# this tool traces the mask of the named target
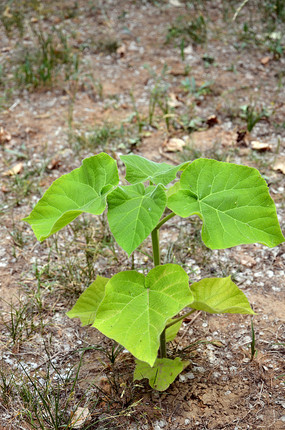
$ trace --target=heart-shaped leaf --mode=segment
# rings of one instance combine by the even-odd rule
[[[231,281],[230,277],[224,278],[206,278],[198,282],[194,283],[190,286],[191,291],[194,297],[194,301],[188,305],[191,308],[204,311],[211,313],[227,313],[250,314],[255,314],[250,305],[244,293],[239,289],[235,283]]]
[[[42,241],[65,226],[72,221],[79,215],[84,212],[96,215],[102,213],[106,206],[106,197],[114,188],[118,184],[119,180],[118,172],[116,162],[108,155],[104,153],[100,153],[83,161],[82,166],[65,175],[54,181],[37,204],[29,216],[23,219],[31,225],[38,240]]]
[[[149,385],[153,388],[159,391],[165,391],[169,386],[184,369],[189,365],[189,361],[183,361],[178,356],[173,360],[165,358],[161,359],[157,359],[152,367],[147,363],[143,362],[139,360],[136,360],[136,365],[134,373],[134,380],[140,380],[145,378],[149,380]]]
[[[164,211],[166,204],[166,195],[163,186],[149,186],[146,190],[142,183],[134,185],[117,187],[108,197],[108,219],[110,228],[118,244],[130,255],[146,238],[156,226]]]
[[[95,319],[97,310],[105,294],[105,287],[110,278],[100,277],[102,276],[97,276],[96,280],[83,292],[71,310],[67,314],[68,318],[72,318],[79,317],[82,325],[83,326],[93,324]]]
[[[182,217],[188,217],[197,214],[203,221],[202,238],[207,247],[214,249],[221,249],[239,245],[259,242],[270,247],[280,244],[284,239],[278,222],[275,205],[269,194],[268,188],[265,181],[256,169],[249,167],[207,159],[198,159],[191,163],[182,174],[179,185],[175,185],[168,193],[168,207]]]
[[[128,155],[119,156],[126,166],[126,179],[129,183],[134,184],[141,182],[144,182],[148,180],[155,184],[161,184],[166,185],[175,179],[176,175],[178,171],[183,169],[188,163],[183,163],[177,166],[172,166],[166,163],[157,163],[146,159],[142,157],[137,155],[130,154]]]
[[[159,337],[165,327],[167,321],[191,302],[193,297],[190,291],[187,274],[180,266],[172,264],[158,266],[151,270],[146,277],[142,274],[132,271],[121,272],[110,279],[105,288],[105,295],[98,309],[95,321],[93,325],[104,334],[120,343],[137,358],[148,363],[151,367],[156,359],[159,346]]]

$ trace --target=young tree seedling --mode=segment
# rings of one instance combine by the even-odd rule
[[[164,163],[156,163],[134,154],[120,156],[126,167],[126,180],[130,185],[119,185],[119,176],[116,161],[104,152],[83,160],[82,166],[56,179],[39,201],[29,216],[24,219],[30,224],[38,240],[42,241],[61,229],[84,212],[98,216],[106,210],[110,229],[120,247],[130,256],[150,234],[151,235],[154,267],[145,275],[134,270],[119,272],[109,279],[99,276],[81,295],[74,306],[67,314],[70,318],[79,317],[83,326],[90,324],[125,347],[136,359],[134,380],[147,378],[151,386],[158,390],[165,390],[188,364],[177,357],[173,360],[167,357],[167,342],[174,339],[185,317],[197,310],[213,313],[227,313],[254,314],[246,297],[230,278],[206,278],[189,285],[188,275],[182,267],[176,264],[160,264],[159,229],[175,215],[186,218],[196,215],[203,221],[201,236],[206,246],[211,249],[224,249],[243,244],[258,243],[273,247],[284,241],[277,217],[275,205],[269,194],[267,184],[255,168],[202,158],[175,166]],[[175,318],[184,308],[188,308],[183,315]],[[178,171],[183,172],[177,180]]]

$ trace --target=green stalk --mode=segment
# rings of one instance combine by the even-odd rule
[[[170,219],[176,215],[176,214],[172,212],[169,214],[160,221],[156,226],[154,230],[156,230],[160,229],[160,227]]]
[[[195,309],[194,309],[190,311],[185,314],[184,314],[180,317],[176,318],[171,322],[166,325],[165,329],[169,328],[170,327],[178,322],[182,320],[196,311]]]
[[[154,266],[156,266],[160,265],[160,257],[159,238],[159,230],[160,228],[164,223],[176,215],[172,212],[160,221],[151,233],[152,241],[153,258]],[[166,340],[165,329],[164,329],[160,336],[160,358],[165,358],[167,357],[166,348]]]
[[[152,242],[153,258],[154,266],[156,266],[160,265],[160,258],[159,239],[159,229],[156,228],[151,232]]]

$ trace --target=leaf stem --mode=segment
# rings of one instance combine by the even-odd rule
[[[170,219],[176,215],[174,212],[172,212],[169,214],[160,221],[157,225],[154,230],[156,230],[160,229],[160,227]]]
[[[165,328],[166,329],[170,327],[178,322],[182,320],[196,311],[196,309],[192,309],[192,310],[183,315],[182,316],[175,319],[171,322],[166,325]]]

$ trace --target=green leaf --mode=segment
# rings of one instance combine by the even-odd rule
[[[52,184],[39,201],[29,216],[23,219],[30,224],[38,240],[42,241],[65,226],[72,221],[79,215],[84,212],[96,215],[102,213],[106,206],[106,197],[114,188],[118,184],[119,180],[118,172],[116,163],[108,154],[102,153],[83,160],[82,166],[63,176],[56,180]]]
[[[159,338],[169,318],[174,316],[192,301],[193,297],[190,291],[187,274],[180,266],[174,264],[160,265],[151,270],[146,277],[142,274],[135,271],[120,272],[110,279],[106,286],[104,298],[100,305],[96,315],[94,326],[107,336],[115,340],[122,345],[137,358],[148,363],[152,366],[154,364],[159,346]]]
[[[142,243],[155,227],[163,214],[166,204],[166,195],[163,186],[149,186],[146,190],[143,184],[135,184],[137,185],[123,186],[119,187],[108,196],[108,219],[110,228],[117,242],[129,255]]]
[[[151,387],[159,391],[165,391],[169,386],[184,369],[189,365],[189,361],[183,361],[178,356],[173,360],[165,358],[161,359],[157,359],[152,367],[147,363],[143,362],[139,360],[136,360],[136,365],[134,373],[134,380],[148,379]]]
[[[277,217],[275,205],[269,194],[268,188],[265,181],[256,169],[249,167],[207,159],[198,159],[191,163],[181,175],[180,185],[169,191],[168,206],[171,210],[182,217],[188,217],[192,215],[198,215],[203,221],[202,238],[207,247],[214,249],[221,249],[239,245],[259,242],[272,248],[284,241]]]
[[[83,292],[71,310],[66,314],[69,318],[73,318],[78,317],[80,319],[82,326],[93,324],[95,319],[98,308],[105,294],[105,287],[109,279],[101,276],[97,276],[96,280]]]
[[[251,314],[255,314],[250,305],[244,293],[239,289],[235,283],[231,281],[230,277],[224,278],[206,278],[198,282],[194,283],[190,286],[191,291],[194,297],[194,301],[188,305],[193,309],[205,311],[211,313],[228,313]]]
[[[126,166],[126,179],[129,183],[134,184],[141,182],[144,182],[148,180],[155,184],[162,184],[166,186],[168,184],[175,179],[176,175],[178,171],[183,169],[188,163],[183,163],[177,166],[172,166],[166,163],[157,163],[146,159],[140,156],[131,154],[129,155],[119,156]]]
[[[181,327],[183,320],[181,320],[179,321],[167,328],[165,332],[166,342],[170,342],[174,340]],[[175,320],[173,319],[172,318],[167,321],[167,324],[171,323]]]

